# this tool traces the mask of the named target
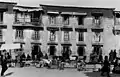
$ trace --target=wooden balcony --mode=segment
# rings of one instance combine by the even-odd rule
[[[28,24],[35,25],[41,25],[42,23],[39,18],[16,18],[14,24],[21,24],[19,25],[23,24],[22,25]]]

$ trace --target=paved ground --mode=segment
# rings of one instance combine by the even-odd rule
[[[4,77],[101,77],[99,72],[87,72],[89,71],[85,72],[80,72],[75,69],[70,68],[66,68],[65,70],[49,69],[43,68],[27,67],[23,68],[10,68],[6,71],[5,75],[7,75]],[[112,73],[111,77],[120,77],[120,75],[113,75]],[[1,71],[1,67],[0,69]]]

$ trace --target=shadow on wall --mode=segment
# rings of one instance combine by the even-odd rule
[[[107,76],[106,72],[104,75],[106,76],[101,76],[101,72],[85,72],[84,74],[88,77],[107,77]],[[111,77],[120,77],[120,74],[110,74]]]

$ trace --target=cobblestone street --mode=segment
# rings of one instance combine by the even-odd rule
[[[89,71],[84,72],[80,72],[75,69],[71,68],[67,68],[64,70],[51,69],[41,68],[30,67],[26,67],[24,68],[10,68],[6,71],[5,76],[6,77],[42,77],[40,76],[45,77],[101,77],[99,72],[87,72]],[[120,77],[120,75],[115,75],[111,74],[111,77]]]

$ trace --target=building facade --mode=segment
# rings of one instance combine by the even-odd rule
[[[119,40],[115,40],[119,38],[119,36],[118,35],[114,35],[114,31],[119,34],[119,30],[116,30],[117,24],[119,28],[119,16],[118,12],[114,12],[114,8],[100,8],[86,7],[82,7],[62,6],[44,5],[40,5],[40,7],[34,7],[18,6],[14,6],[12,16],[10,15],[12,19],[6,21],[12,22],[7,25],[8,30],[7,30],[9,34],[7,34],[4,30],[5,27],[1,27],[2,31],[0,31],[1,40],[1,44],[6,38],[10,38],[11,39],[5,41],[5,43],[20,43],[23,50],[26,54],[31,54],[31,52],[33,56],[38,54],[38,52],[42,52],[44,54],[61,56],[62,55],[72,55],[85,56],[89,59],[91,53],[96,52],[99,56],[101,53],[104,57],[104,55],[109,55],[109,53],[112,49],[116,49],[118,54],[119,52],[119,48],[120,48],[119,44]],[[8,19],[7,17],[3,17],[3,18]],[[0,20],[4,20],[2,19],[0,19]]]

